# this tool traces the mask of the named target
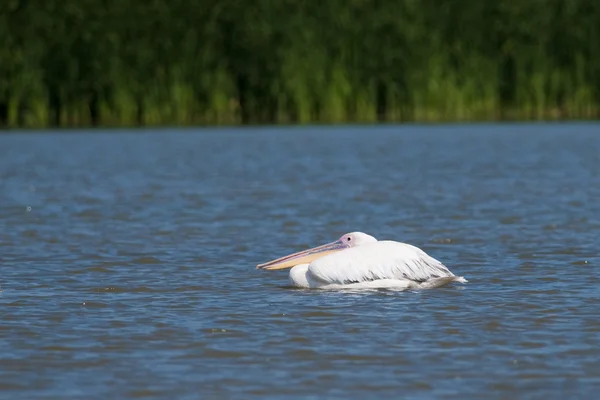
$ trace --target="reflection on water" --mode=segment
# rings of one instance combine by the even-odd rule
[[[600,346],[598,248],[600,225],[600,144],[597,125],[486,125],[430,127],[288,128],[156,132],[11,134],[0,136],[0,310],[0,391],[9,398],[272,398],[318,396],[329,398],[402,397],[419,398],[512,397],[593,398],[600,388]],[[466,285],[419,292],[298,290],[287,288],[287,272],[255,271],[254,266],[263,261],[336,238],[353,229],[418,245],[470,282]]]

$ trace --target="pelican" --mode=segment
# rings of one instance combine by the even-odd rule
[[[351,232],[344,235],[336,241],[292,254],[258,265],[256,269],[277,270],[291,267],[289,274],[289,282],[291,286],[302,288],[385,288],[408,289],[425,289],[441,287],[453,282],[466,283],[466,279],[455,275],[443,264],[420,249],[409,244],[386,240],[379,241],[372,236],[362,232]]]

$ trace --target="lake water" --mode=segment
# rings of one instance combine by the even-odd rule
[[[596,399],[600,386],[600,124],[567,124],[335,127],[41,132],[0,134],[0,397],[8,399],[166,399],[401,398]],[[287,288],[287,271],[256,271],[256,264],[357,231],[418,245],[470,283],[423,291],[325,291]]]

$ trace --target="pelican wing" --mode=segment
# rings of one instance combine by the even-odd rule
[[[312,262],[308,268],[308,272],[314,279],[331,284],[346,284],[371,281],[382,279],[408,280],[421,283],[432,279],[455,276],[446,266],[417,247],[408,244],[391,241],[381,241],[370,244],[349,248],[342,251],[325,256]]]

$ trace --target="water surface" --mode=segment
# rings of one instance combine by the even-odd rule
[[[39,132],[0,135],[0,396],[4,398],[84,399],[365,398],[595,398],[600,388],[599,247],[600,241],[600,130],[599,124],[503,125],[237,129]],[[354,230],[418,245],[470,283],[421,292],[300,290],[287,288],[287,272],[256,271],[257,263],[333,239]]]

